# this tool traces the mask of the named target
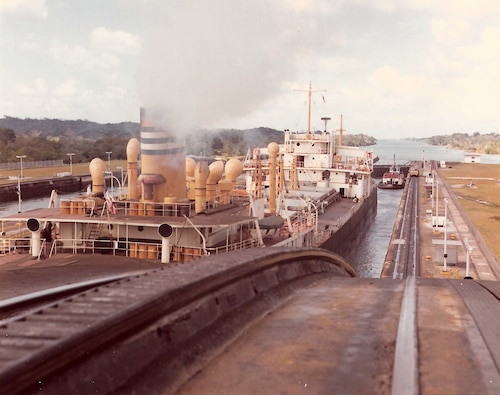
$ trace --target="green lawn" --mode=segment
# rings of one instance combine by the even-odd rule
[[[37,178],[56,177],[58,173],[70,172],[70,165],[65,165],[63,166],[41,168],[23,168],[23,174],[25,178]],[[15,182],[7,177],[11,176],[16,177],[20,175],[20,169],[14,170],[0,170],[0,185]],[[77,164],[73,164],[73,175],[85,174],[89,174],[89,163],[79,163]],[[116,167],[123,167],[125,173],[127,164],[125,160],[121,160],[110,161],[111,169],[116,172],[120,172]]]
[[[439,170],[440,174],[445,178],[457,197],[461,205],[468,215],[487,243],[491,251],[500,263],[500,165],[484,164],[472,164],[458,163],[449,168]]]

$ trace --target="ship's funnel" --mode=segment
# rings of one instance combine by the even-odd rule
[[[177,138],[174,133],[161,126],[161,114],[157,113],[148,113],[145,109],[141,109],[140,117],[141,119],[141,152],[142,176],[147,176],[143,179],[154,184],[141,184],[148,189],[152,189],[152,200],[163,202],[166,197],[175,197],[178,199],[182,199],[186,198],[186,186],[185,145],[183,141]]]
[[[270,161],[269,168],[269,209],[271,214],[274,215],[276,214],[276,178],[277,173],[276,170],[277,159],[277,155],[279,151],[279,146],[276,142],[272,142],[268,144],[269,160]]]
[[[92,194],[104,194],[104,174],[106,166],[104,161],[99,158],[94,158],[89,165],[89,170],[91,175],[92,183]]]
[[[127,160],[127,169],[128,191],[127,198],[130,200],[137,200],[139,196],[138,183],[137,185],[138,171],[138,158],[140,151],[140,143],[137,138],[133,138],[129,140],[126,148]]]

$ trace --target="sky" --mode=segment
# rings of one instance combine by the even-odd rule
[[[103,123],[139,121],[139,108],[144,107],[162,115],[160,122],[180,132],[194,128],[239,128],[268,127],[277,129],[303,130],[307,128],[308,108],[308,87],[312,86],[311,126],[323,130],[322,117],[330,117],[329,130],[338,130],[342,113],[345,133],[362,133],[379,138],[423,137],[460,132],[498,133],[500,94],[500,2],[496,0],[105,0],[0,0],[0,117],[82,119]]]

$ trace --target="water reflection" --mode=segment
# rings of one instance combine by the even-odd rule
[[[378,202],[377,213],[364,239],[360,245],[354,257],[351,261],[352,266],[356,269],[361,277],[379,278],[382,269],[385,257],[401,198],[403,190],[382,190],[378,189]]]

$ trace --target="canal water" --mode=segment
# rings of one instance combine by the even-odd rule
[[[377,214],[364,239],[350,263],[358,272],[361,277],[378,278],[381,272],[402,194],[402,190],[383,190],[379,189]],[[464,162],[464,152],[457,150],[448,150],[444,147],[432,146],[422,142],[406,140],[379,140],[376,145],[367,147],[373,150],[375,156],[379,156],[379,163],[388,164],[392,163],[395,154],[397,164],[418,160],[431,160],[451,162]],[[481,163],[500,164],[500,155],[481,155]]]
[[[365,237],[355,254],[351,263],[362,277],[376,278],[380,275],[394,224],[395,219],[402,195],[402,190],[382,190],[378,189],[378,207],[376,216]],[[389,164],[393,162],[393,156],[396,155],[396,161],[400,164],[414,160],[444,160],[448,162],[462,162],[464,157],[463,151],[449,150],[443,147],[432,146],[422,142],[406,140],[379,140],[376,145],[366,147],[373,150],[374,154],[379,157],[379,163]],[[49,201],[49,196],[42,198],[25,200],[21,204],[21,211],[26,211],[37,208],[48,207]],[[16,202],[0,202],[0,218],[17,213],[19,208],[17,200]],[[481,163],[500,164],[500,155],[481,155]],[[78,195],[77,194],[59,196],[61,198],[66,198]]]

